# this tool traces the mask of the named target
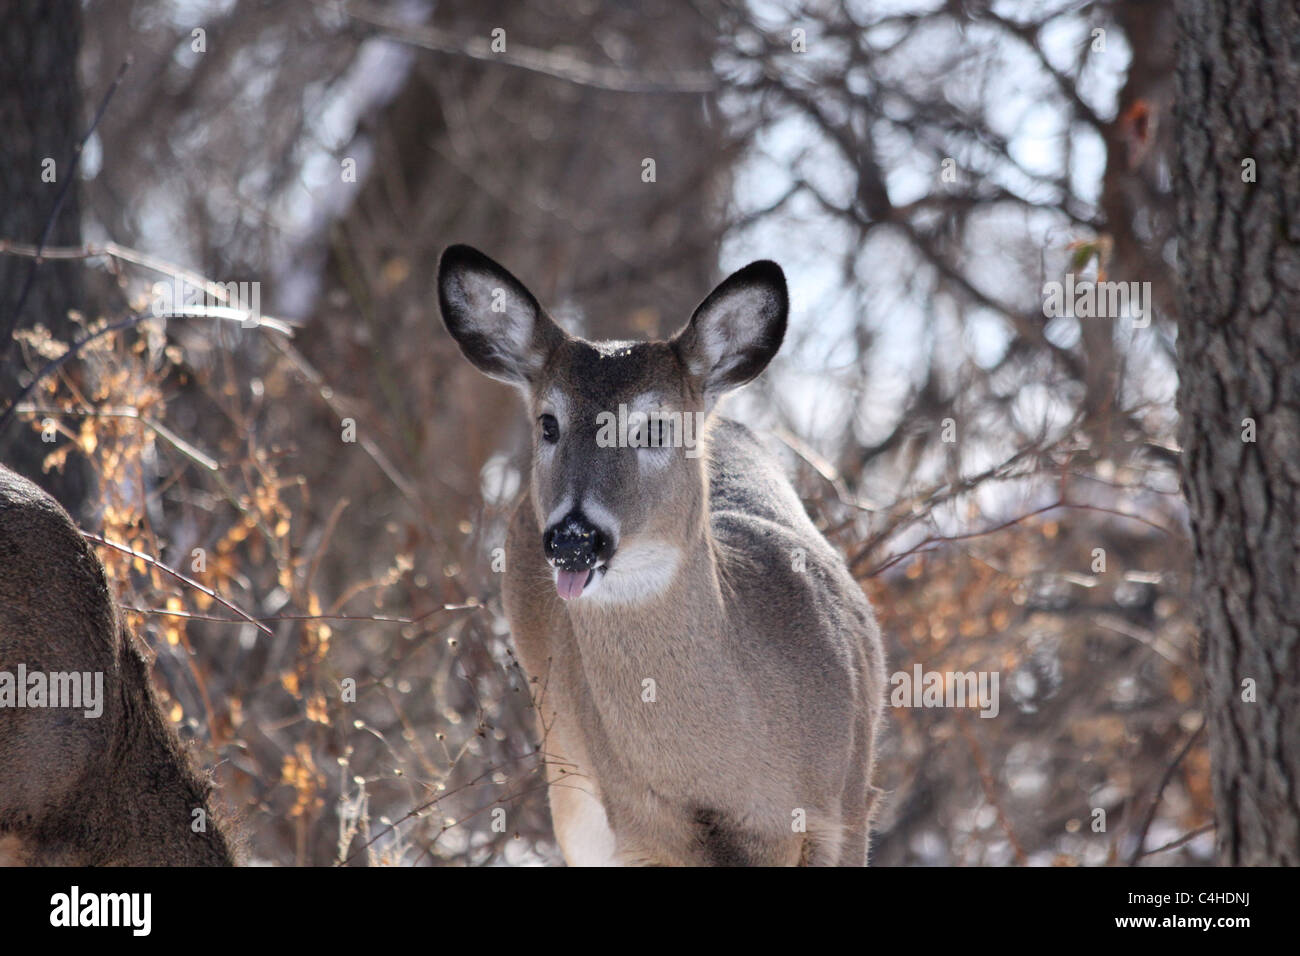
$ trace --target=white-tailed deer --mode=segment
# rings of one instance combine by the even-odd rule
[[[839,556],[815,528],[777,462],[743,426],[710,413],[721,394],[758,376],[781,346],[789,307],[784,277],[776,263],[757,261],[729,277],[703,301],[684,328],[667,342],[587,342],[561,330],[513,275],[475,249],[457,245],[442,255],[438,280],[442,316],[464,354],[482,372],[520,388],[535,428],[530,489],[514,512],[507,541],[504,601],[519,655],[534,684],[545,737],[552,820],[568,864],[864,865],[875,792],[870,781],[885,686],[883,651],[872,609]]]
[[[230,865],[232,851],[208,804],[209,785],[193,770],[159,704],[146,665],[121,622],[101,564],[64,510],[38,487],[0,465],[0,865]]]

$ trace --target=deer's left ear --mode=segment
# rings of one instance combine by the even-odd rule
[[[724,280],[696,309],[690,321],[671,341],[692,374],[702,382],[707,404],[712,405],[723,392],[747,383],[763,371],[780,348],[786,329],[789,305],[787,288],[782,270],[774,261],[762,260],[751,263]]]

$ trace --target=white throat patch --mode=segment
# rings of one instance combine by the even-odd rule
[[[661,539],[650,539],[643,541],[633,541],[620,545],[603,574],[597,574],[581,597],[580,602],[590,601],[603,606],[642,604],[657,598],[674,582],[681,560],[681,549]]]

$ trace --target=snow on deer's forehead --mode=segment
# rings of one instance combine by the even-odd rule
[[[602,358],[631,357],[638,348],[648,344],[643,342],[618,340],[614,341],[600,341],[589,343],[590,347],[594,349]]]

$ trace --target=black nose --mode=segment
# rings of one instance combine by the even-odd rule
[[[547,529],[543,537],[543,544],[546,557],[558,568],[565,571],[577,571],[591,568],[608,559],[612,551],[610,536],[590,522],[581,511],[575,510]]]

